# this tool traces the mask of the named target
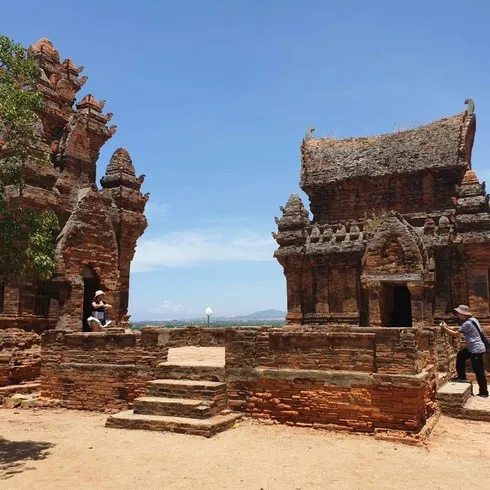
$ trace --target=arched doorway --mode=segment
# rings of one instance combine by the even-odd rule
[[[100,279],[95,272],[91,265],[84,267],[82,271],[82,275],[84,286],[83,316],[82,322],[83,326],[83,331],[91,331],[87,323],[87,319],[91,314],[92,307],[91,304],[94,297],[95,293],[100,287]]]

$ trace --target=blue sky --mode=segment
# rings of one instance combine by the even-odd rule
[[[148,210],[149,228],[139,242],[131,280],[131,311],[134,320],[202,316],[206,306],[211,305],[217,315],[243,314],[267,308],[286,309],[285,281],[281,268],[271,256],[276,246],[269,233],[275,229],[274,219],[291,192],[298,192],[300,165],[299,148],[305,129],[313,123],[317,136],[349,137],[390,132],[396,127],[412,127],[463,111],[465,97],[475,99],[478,124],[472,164],[482,181],[489,178],[490,93],[489,89],[490,5],[487,1],[417,0],[409,2],[377,1],[239,0],[143,1],[87,0],[83,2],[24,0],[21,7],[11,2],[1,6],[0,31],[27,46],[43,36],[52,40],[63,59],[67,57],[84,66],[89,80],[82,90],[107,101],[105,109],[113,114],[118,134],[104,146],[98,166],[101,175],[113,151],[121,145],[129,150],[138,173],[146,173],[144,192],[151,192]]]

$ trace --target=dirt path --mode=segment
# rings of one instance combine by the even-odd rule
[[[242,422],[240,426],[210,439],[167,433],[105,429],[105,415],[60,410],[0,410],[0,477],[0,488],[5,489],[152,489],[265,489],[386,489],[390,488],[443,489],[484,488],[490,460],[490,424],[441,418],[426,449],[400,445],[375,440],[367,436],[357,436],[281,426],[264,426]]]

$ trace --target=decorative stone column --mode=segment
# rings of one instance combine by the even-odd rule
[[[411,299],[412,327],[421,327],[433,324],[432,323],[432,312],[427,303],[426,299],[427,297],[424,285],[417,283],[408,283],[407,286],[410,293]]]
[[[314,269],[315,287],[315,317],[319,320],[328,316],[330,312],[329,301],[329,276],[330,272],[327,267],[319,267]]]
[[[285,272],[287,287],[287,302],[288,312],[285,319],[290,323],[301,322],[303,318],[303,315],[301,305],[301,283],[300,270],[296,269],[290,269]]]
[[[369,302],[369,327],[382,327],[381,313],[380,302],[380,298],[382,291],[382,286],[380,282],[369,283],[365,289],[367,290]]]

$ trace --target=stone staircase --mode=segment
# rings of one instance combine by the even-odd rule
[[[472,420],[485,421],[490,421],[490,398],[480,398],[476,396],[472,396],[473,393],[478,393],[478,386],[473,387],[472,382],[462,383],[449,381],[440,387],[437,392],[437,400],[443,414],[448,416]]]
[[[166,431],[210,437],[231,427],[243,416],[227,409],[226,383],[224,381],[224,366],[215,364],[208,365],[200,363],[172,363],[166,362],[158,365],[158,371],[161,378],[147,383],[147,395],[134,400],[133,410],[125,411],[108,417],[106,427],[162,431]]]

